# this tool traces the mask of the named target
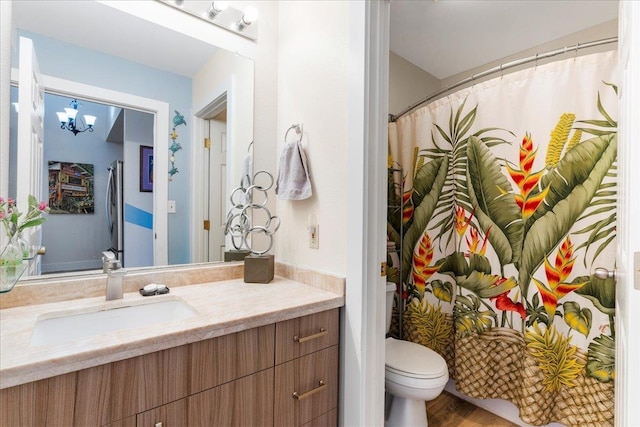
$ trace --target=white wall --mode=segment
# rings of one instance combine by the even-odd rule
[[[294,123],[304,123],[303,145],[305,149],[311,176],[313,197],[302,201],[277,200],[277,213],[283,223],[277,236],[276,255],[281,261],[343,276],[346,271],[347,148],[349,118],[347,109],[349,46],[348,2],[315,1],[311,2],[281,2],[279,21],[286,24],[280,26],[278,65],[278,156],[283,147],[285,132]],[[307,219],[310,213],[316,216],[319,226],[319,249],[309,249],[307,233]],[[294,140],[295,132],[289,132],[289,141]]]
[[[601,24],[563,37],[544,44],[538,45],[512,55],[503,58],[449,77],[441,80],[441,89],[450,86],[472,75],[514,60],[521,59],[529,56],[533,56],[537,53],[542,53],[568,46],[617,36],[618,21],[616,19]],[[603,46],[585,49],[581,49],[577,54],[582,55],[604,51],[612,50],[615,45],[605,45]],[[544,61],[540,60],[539,65],[546,62],[555,61],[576,55],[575,51],[567,53],[565,57],[561,55]],[[510,72],[530,67],[531,63],[522,66],[512,68]],[[475,82],[495,78],[495,74],[484,79],[479,79]]]
[[[225,50],[219,50],[198,72],[193,78],[193,106],[205,106],[230,88],[233,95],[227,98],[227,135],[229,163],[227,165],[228,181],[233,188],[237,187],[240,183],[241,169],[249,145],[253,139],[253,117],[254,70],[253,61]]]
[[[227,156],[225,177],[226,187],[222,189],[225,203],[221,210],[223,221],[232,206],[229,197],[241,183],[242,169],[245,159],[251,150],[250,145],[253,140],[254,106],[254,61],[221,48],[194,76],[192,80],[193,96],[192,113],[201,118],[211,118],[198,114],[201,110],[226,93],[226,116]],[[192,200],[193,221],[192,234],[194,235],[192,260],[196,260],[196,248],[202,244],[196,234],[202,234],[202,229],[196,226],[200,221],[200,213],[205,211],[201,200]],[[206,151],[200,146],[196,146],[193,152],[192,158],[194,162],[201,162],[197,165],[192,165],[192,186],[197,193],[207,190],[193,177],[202,175],[200,168]],[[192,140],[201,139],[197,126],[192,126]],[[232,248],[230,234],[226,239],[226,248]],[[204,219],[213,219],[214,213],[209,213]],[[212,180],[212,185],[219,185],[218,180]],[[197,119],[192,117],[191,122],[197,123]],[[211,206],[211,210],[220,208]]]
[[[393,52],[389,52],[389,113],[393,114],[397,114],[409,106],[422,99],[441,88],[441,84],[439,79]]]

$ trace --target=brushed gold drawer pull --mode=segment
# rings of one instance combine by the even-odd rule
[[[300,338],[296,335],[293,339],[295,342],[302,343],[328,335],[329,333],[325,328],[321,328],[319,332],[315,334],[305,337]]]
[[[323,383],[325,382],[321,380],[319,382],[319,386],[316,388],[308,392],[301,395],[300,396],[297,392],[293,392],[292,396],[297,400],[302,400],[315,394],[327,388],[327,384]]]

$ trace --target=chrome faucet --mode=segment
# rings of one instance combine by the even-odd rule
[[[108,251],[102,252],[103,272],[107,273],[106,292],[106,300],[109,301],[123,298],[123,278],[126,274],[126,270],[122,268],[120,261],[115,258],[115,253]]]

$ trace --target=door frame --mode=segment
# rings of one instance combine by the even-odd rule
[[[167,210],[168,188],[168,175],[169,120],[169,104],[165,102],[91,85],[42,74],[45,93],[49,93],[67,97],[78,98],[89,101],[154,114],[154,178],[153,201],[153,230],[154,234],[153,251],[154,266],[166,266],[168,262],[168,225]],[[12,68],[11,73],[11,85],[18,85],[18,69]]]
[[[206,219],[204,213],[204,201],[209,195],[205,193],[209,188],[202,183],[203,169],[202,159],[205,155],[204,141],[205,133],[205,120],[220,111],[223,104],[227,110],[227,161],[232,152],[234,119],[231,106],[233,102],[233,79],[229,78],[211,91],[204,102],[192,107],[193,114],[191,119],[194,124],[192,131],[193,146],[191,152],[190,196],[191,202],[191,263],[198,263],[207,262],[205,256],[204,245],[208,243],[202,223]],[[230,196],[230,169],[228,166],[226,179],[227,185],[225,191],[226,197]],[[229,211],[231,201],[227,200],[225,212]]]
[[[340,400],[340,425],[383,425],[384,419],[385,341],[385,274],[380,270],[386,259],[386,181],[388,90],[389,24],[390,1],[349,2],[349,54],[348,105],[349,118],[348,139],[347,206],[347,264],[345,298],[346,304],[342,311],[341,332],[340,394],[349,398]]]
[[[621,1],[619,5],[619,31],[618,54],[620,82],[620,115],[618,125],[618,189],[616,283],[615,325],[616,337],[615,366],[616,370],[615,387],[615,426],[640,425],[640,412],[637,408],[637,398],[640,393],[640,369],[635,361],[640,357],[640,347],[638,343],[637,334],[640,327],[640,280],[637,272],[639,267],[634,259],[634,254],[640,252],[640,226],[635,220],[640,212],[640,202],[637,197],[637,184],[640,177],[640,171],[634,164],[640,157],[640,150],[634,138],[640,127],[637,118],[640,113],[640,81],[637,74],[640,66],[640,4],[632,1]]]

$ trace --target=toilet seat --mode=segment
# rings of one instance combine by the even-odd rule
[[[386,339],[385,344],[386,353],[385,360],[385,371],[390,380],[393,377],[403,377],[408,380],[410,378],[418,380],[423,380],[448,378],[448,369],[445,360],[436,352],[424,346],[412,342],[395,339],[391,337]]]

